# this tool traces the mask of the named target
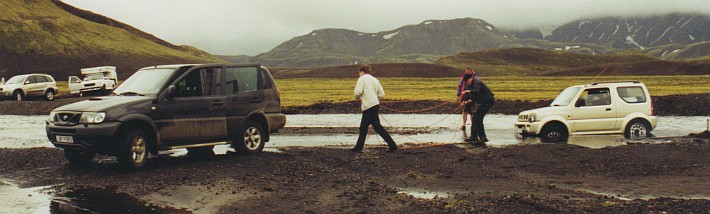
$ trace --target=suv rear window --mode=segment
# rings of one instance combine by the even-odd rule
[[[639,87],[618,87],[617,90],[619,95],[622,99],[623,100],[628,103],[642,103],[646,102],[646,97],[643,88]]]

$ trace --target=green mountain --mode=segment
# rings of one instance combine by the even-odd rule
[[[467,52],[501,47],[515,41],[507,35],[498,31],[494,26],[480,19],[465,18],[450,20],[429,20],[416,25],[409,25],[393,30],[374,33],[366,33],[343,29],[328,29],[316,30],[308,34],[296,37],[281,44],[270,51],[256,56],[253,61],[272,66],[299,67],[338,65],[365,63],[394,62],[432,62],[440,57],[461,52]]]
[[[13,75],[38,72],[51,74],[58,80],[64,80],[71,75],[79,75],[79,68],[108,65],[117,66],[120,78],[124,79],[141,67],[162,64],[212,62],[217,62],[222,60],[196,48],[184,46],[176,46],[147,33],[143,32],[128,25],[97,14],[75,8],[57,0],[2,0],[0,4],[0,60],[0,76],[8,77]]]

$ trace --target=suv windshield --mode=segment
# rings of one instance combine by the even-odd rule
[[[579,87],[569,87],[564,90],[559,94],[551,104],[551,106],[566,106],[570,104],[580,89]]]
[[[99,80],[101,80],[105,77],[101,74],[91,74],[87,75],[84,79],[84,81]]]
[[[23,79],[24,80],[26,76],[15,76],[11,78],[5,83],[8,84],[16,84],[23,83]]]
[[[114,91],[115,94],[124,95],[153,95],[157,94],[166,81],[171,75],[175,69],[156,68],[158,69],[144,69],[138,71],[127,79],[117,88]]]

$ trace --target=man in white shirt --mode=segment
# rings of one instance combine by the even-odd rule
[[[384,98],[384,91],[379,81],[374,77],[370,75],[371,71],[371,65],[363,65],[358,68],[359,77],[360,75],[354,90],[355,99],[361,102],[361,109],[363,113],[359,129],[359,135],[356,146],[351,150],[354,152],[361,153],[363,149],[370,124],[374,129],[384,140],[388,145],[389,149],[386,152],[392,152],[396,151],[398,147],[387,131],[384,128],[381,124],[379,118],[379,99]]]

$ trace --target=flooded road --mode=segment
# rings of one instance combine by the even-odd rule
[[[320,114],[316,115],[287,115],[287,125],[280,133],[274,133],[266,148],[275,148],[287,146],[353,146],[357,137],[361,114]],[[463,132],[458,129],[462,123],[460,114],[383,114],[381,118],[382,124],[391,131],[393,137],[399,145],[408,145],[432,142],[443,143],[455,143],[462,142],[465,136]],[[28,116],[0,115],[0,148],[15,148],[54,147],[47,139],[44,128],[47,116]],[[518,116],[513,115],[487,115],[484,121],[485,127],[490,140],[487,144],[491,146],[501,146],[525,143],[539,143],[540,139],[536,137],[521,139],[515,137],[513,125]],[[663,116],[658,118],[658,126],[652,133],[657,137],[666,137],[685,136],[691,133],[698,133],[706,130],[708,117],[698,116]],[[593,148],[611,146],[626,145],[626,140],[620,135],[596,135],[592,136],[572,136],[567,143]],[[365,143],[369,145],[384,145],[382,139],[373,132]],[[226,149],[217,147],[215,152]]]

